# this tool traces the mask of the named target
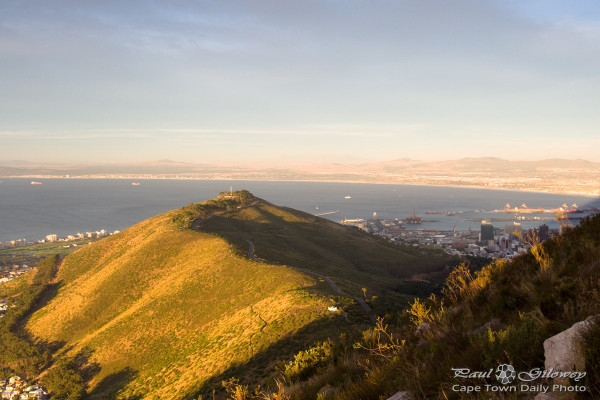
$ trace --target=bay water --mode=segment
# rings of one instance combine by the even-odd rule
[[[513,217],[507,214],[490,211],[504,208],[506,203],[520,207],[523,203],[532,208],[557,208],[565,203],[570,207],[574,202],[581,208],[600,208],[600,198],[569,195],[502,190],[390,184],[267,181],[169,180],[139,180],[140,186],[132,186],[132,180],[122,179],[42,179],[40,185],[31,185],[31,179],[3,178],[0,184],[0,242],[18,239],[39,240],[52,233],[59,236],[103,229],[109,231],[122,230],[152,216],[193,203],[211,199],[223,191],[247,189],[257,196],[278,205],[290,207],[313,214],[333,213],[322,216],[339,223],[342,219],[371,218],[375,211],[379,219],[404,218],[414,212],[426,220],[420,225],[410,227],[426,229],[451,230],[455,225],[457,230],[479,229],[481,219]],[[558,228],[552,214],[536,214],[543,218],[538,221],[521,221],[523,229],[546,223],[552,228]],[[426,211],[435,212],[451,211],[452,215],[438,214],[425,214]],[[499,227],[512,222],[491,222]],[[573,214],[580,217],[589,213]]]

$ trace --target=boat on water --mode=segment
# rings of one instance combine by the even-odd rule
[[[344,220],[340,221],[343,224],[356,224],[361,223],[366,221],[363,219],[347,219],[345,218]]]
[[[44,184],[41,182],[33,181],[29,184],[34,185],[40,185]]]
[[[408,224],[420,224],[423,222],[423,218],[419,216],[416,216],[416,209],[413,209],[413,214],[405,218],[404,222]]]
[[[132,182],[131,185],[134,186],[139,186],[142,184],[138,182]]]
[[[526,214],[549,213],[582,213],[587,211],[591,211],[591,209],[579,209],[576,203],[573,203],[570,208],[565,202],[562,206],[557,208],[547,209],[542,207],[538,208],[529,208],[524,202],[519,209],[519,207],[511,207],[509,203],[507,203],[503,210],[490,210],[496,212],[503,212],[515,214]]]
[[[316,214],[313,215],[315,216],[323,216],[328,215],[335,214],[340,212],[340,210],[337,210],[333,211],[327,212]]]
[[[348,196],[343,197],[346,199],[351,199],[351,196],[348,195]]]

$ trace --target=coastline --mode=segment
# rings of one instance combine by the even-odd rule
[[[80,180],[87,179],[126,180],[173,180],[226,181],[279,182],[302,182],[325,183],[377,184],[378,185],[402,185],[436,187],[465,188],[484,190],[494,190],[563,195],[578,196],[593,198],[600,197],[600,193],[596,194],[580,191],[529,190],[518,188],[490,186],[484,185],[464,185],[448,184],[424,183],[385,181],[380,180],[372,181],[365,179],[350,179],[346,180],[326,179],[296,179],[258,178],[254,177],[242,178],[227,176],[195,177],[135,175],[97,175],[83,176],[43,175],[0,176],[0,179],[52,179],[69,180],[76,179]]]

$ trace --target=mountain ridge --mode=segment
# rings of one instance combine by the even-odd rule
[[[222,194],[216,199],[164,213],[72,253],[62,261],[55,279],[39,286],[55,269],[55,261],[49,260],[41,276],[37,270],[0,288],[0,296],[15,305],[35,301],[21,297],[31,282],[49,298],[35,307],[15,341],[35,340],[28,344],[32,363],[27,372],[43,367],[42,382],[57,393],[69,375],[89,399],[186,399],[210,398],[307,400],[316,398],[376,400],[404,389],[418,399],[468,398],[453,390],[452,366],[486,371],[500,364],[512,364],[518,371],[543,366],[543,340],[600,311],[599,280],[600,216],[584,218],[581,224],[542,244],[533,236],[527,238],[534,250],[509,262],[500,260],[478,270],[461,264],[452,270],[440,295],[417,298],[396,291],[394,286],[417,269],[438,271],[455,262],[434,252],[390,245],[362,232],[299,211],[279,207],[244,191]],[[600,360],[596,357],[600,344],[593,336],[586,336],[585,358],[591,399],[600,389]],[[361,298],[378,318],[374,326],[354,297]],[[494,385],[493,377],[480,382]],[[519,399],[521,394],[501,398]],[[297,270],[304,267],[312,276]],[[46,359],[52,354],[53,366]]]
[[[93,174],[116,173],[143,173],[139,168],[148,168],[149,173],[177,173],[173,168],[188,168],[187,172],[193,172],[200,169],[215,170],[234,170],[251,167],[261,169],[304,170],[314,168],[354,168],[358,171],[362,168],[371,168],[379,166],[418,166],[422,167],[433,166],[458,166],[467,164],[477,169],[482,164],[500,169],[508,166],[526,168],[545,167],[587,169],[596,170],[600,169],[600,162],[581,159],[572,159],[554,158],[534,160],[510,160],[497,157],[465,157],[460,159],[438,160],[422,160],[407,158],[402,158],[385,161],[376,161],[356,163],[330,163],[298,164],[282,167],[278,166],[261,167],[260,164],[252,163],[235,165],[235,164],[202,163],[186,162],[166,159],[132,162],[134,163],[107,163],[99,162],[87,163],[79,162],[55,163],[34,162],[23,160],[0,160],[0,174],[5,174],[3,168],[9,168],[19,174],[35,174],[74,175],[78,173]],[[163,171],[150,169],[150,168],[163,167],[168,169]]]
[[[403,249],[377,240],[365,233],[298,211],[277,206],[241,191],[223,193],[215,199],[158,215],[76,251],[62,260],[48,298],[25,320],[24,331],[47,354],[52,354],[53,365],[40,376],[56,393],[61,374],[77,377],[87,388],[87,398],[194,399],[215,390],[222,395],[221,381],[237,377],[248,383],[271,383],[277,374],[276,362],[286,360],[316,341],[343,334],[354,335],[369,326],[371,317],[360,308],[367,303],[378,314],[407,300],[409,296],[395,291],[394,283],[411,273],[422,254],[410,248]],[[443,270],[452,259],[432,253],[433,261],[424,264],[427,269]],[[349,244],[377,249],[361,258],[343,248]],[[249,245],[245,238],[256,240],[259,262],[247,257]],[[7,293],[11,286],[0,287],[0,295],[19,301],[19,293]],[[342,287],[343,293],[332,290],[329,279]],[[354,257],[363,270],[355,269]],[[300,240],[309,233],[315,237]]]
[[[199,384],[237,362],[246,362],[272,341],[325,317],[328,300],[311,294],[309,288],[319,284],[312,279],[285,267],[273,265],[265,266],[235,255],[231,248],[223,239],[211,235],[173,228],[171,212],[137,224],[131,231],[119,234],[74,253],[63,261],[58,276],[60,288],[56,296],[43,308],[34,313],[27,325],[28,331],[38,339],[63,344],[56,357],[67,358],[90,352],[90,365],[99,365],[100,371],[90,380],[91,398],[107,396],[129,396],[141,393],[152,393],[163,398],[179,398],[198,389]],[[136,375],[122,387],[107,387],[105,391],[97,391],[113,375],[129,369]],[[277,314],[278,323],[265,330],[259,319],[252,318],[257,311],[266,319]],[[242,285],[232,282],[226,276],[234,276]],[[180,375],[164,367],[180,368]],[[242,289],[248,281],[252,290]],[[210,357],[201,356],[210,348]],[[194,309],[203,310],[201,315],[194,313]],[[111,288],[120,288],[116,294]],[[288,313],[299,317],[293,319]]]

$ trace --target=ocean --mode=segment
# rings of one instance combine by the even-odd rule
[[[339,211],[322,217],[338,222],[344,219],[371,218],[375,211],[379,219],[402,218],[415,213],[423,217],[425,222],[415,227],[425,229],[450,230],[455,226],[457,230],[479,229],[481,219],[511,217],[503,213],[496,213],[490,210],[503,209],[506,203],[520,207],[523,203],[532,208],[557,208],[565,203],[570,207],[574,202],[581,208],[600,208],[600,199],[580,196],[501,190],[390,184],[260,181],[168,180],[139,180],[140,186],[131,186],[132,180],[120,179],[42,179],[42,185],[30,185],[31,179],[3,179],[0,185],[0,243],[16,239],[39,240],[52,233],[59,236],[103,229],[109,231],[122,230],[152,216],[193,203],[213,198],[221,191],[247,189],[255,195],[278,205],[294,208],[313,214],[318,214]],[[520,221],[524,229],[546,223],[552,228],[558,227],[551,214],[535,214],[548,220]],[[491,221],[496,226],[501,227],[512,222],[508,221]],[[425,214],[426,211],[435,212],[451,211],[452,215],[438,214]]]

